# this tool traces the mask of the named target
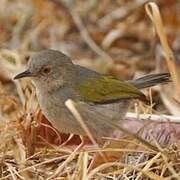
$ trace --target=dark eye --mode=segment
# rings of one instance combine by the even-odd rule
[[[44,67],[42,70],[43,73],[46,74],[50,73],[51,69],[51,67]]]

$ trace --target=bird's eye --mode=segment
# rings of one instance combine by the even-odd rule
[[[42,70],[43,73],[46,74],[50,73],[51,69],[51,67],[44,67]]]

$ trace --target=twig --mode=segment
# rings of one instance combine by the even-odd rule
[[[130,113],[130,112],[126,114],[126,118],[129,118],[138,119],[151,121],[162,122],[169,122],[180,123],[180,116],[163,115],[145,114],[138,114],[138,115],[135,113]]]
[[[66,165],[74,159],[77,154],[77,150],[75,149],[68,157],[56,170],[54,173],[54,174],[47,178],[47,180],[50,180],[57,177],[58,176],[61,171],[62,173],[62,171],[66,166]]]

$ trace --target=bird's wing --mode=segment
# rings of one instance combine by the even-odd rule
[[[96,79],[91,79],[79,85],[75,88],[76,93],[78,94],[81,99],[82,100],[86,102],[104,104],[119,101],[123,99],[128,99],[135,98],[144,100],[145,99],[145,95],[134,86],[127,82],[119,80],[109,76],[103,76],[103,77]]]

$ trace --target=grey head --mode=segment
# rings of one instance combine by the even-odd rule
[[[15,76],[14,79],[18,79],[26,77],[30,77],[34,83],[37,88],[42,91],[49,91],[54,90],[62,86],[66,86],[71,85],[72,87],[73,80],[72,80],[75,75],[75,69],[74,65],[69,57],[62,53],[58,51],[54,50],[45,50],[34,54],[30,57],[27,70]]]

